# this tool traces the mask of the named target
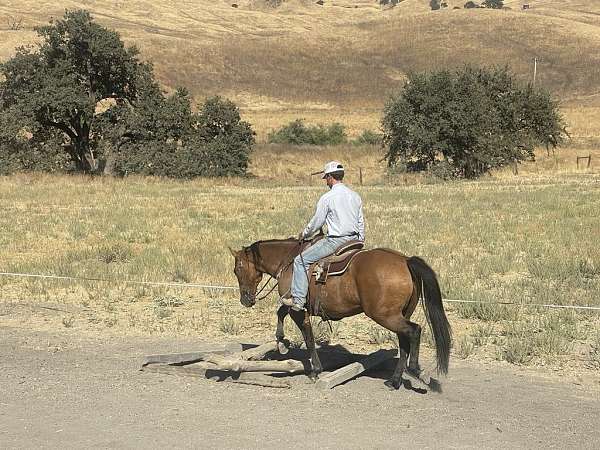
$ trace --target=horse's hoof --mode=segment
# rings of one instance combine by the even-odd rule
[[[400,383],[399,382],[395,382],[392,380],[388,380],[384,382],[384,385],[390,390],[394,391],[399,389],[400,385]]]
[[[278,341],[277,343],[277,347],[279,354],[284,355],[288,353],[289,351],[289,349],[287,345],[282,341]]]

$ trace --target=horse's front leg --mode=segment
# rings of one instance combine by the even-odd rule
[[[309,378],[315,382],[318,376],[323,370],[321,363],[316,350],[315,342],[310,319],[310,314],[306,311],[296,311],[290,308],[289,314],[302,332],[306,344],[309,357],[310,370],[308,374]]]
[[[284,329],[284,323],[285,317],[288,315],[290,307],[283,305],[278,308],[277,314],[277,327],[275,336],[277,343],[277,347],[280,354],[287,354],[289,350],[289,341],[285,340]]]

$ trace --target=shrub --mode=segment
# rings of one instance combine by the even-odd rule
[[[484,0],[482,4],[484,7],[494,9],[502,9],[504,6],[503,0]]]
[[[338,145],[346,142],[347,138],[343,124],[335,123],[328,126],[320,124],[312,126],[306,126],[303,119],[296,119],[288,124],[272,132],[268,136],[268,142],[272,143],[298,145]]]
[[[363,132],[354,140],[351,142],[355,145],[371,145],[378,146],[382,144],[382,140],[383,136],[380,134],[370,130],[363,130]]]
[[[209,98],[196,116],[188,112],[189,101],[180,101],[188,95],[182,90],[178,95],[179,99],[151,100],[156,103],[153,108],[142,108],[129,119],[132,139],[120,145],[114,159],[114,170],[118,175],[138,174],[182,178],[191,178],[201,176],[218,176],[245,175],[247,168],[250,154],[255,141],[253,132],[249,124],[241,120],[238,109],[231,101],[217,97]],[[138,123],[143,123],[142,127],[136,128]],[[156,130],[151,135],[147,130]]]
[[[71,161],[62,144],[62,138],[56,131],[50,130],[38,130],[40,131],[28,138],[24,136],[19,137],[15,136],[4,139],[0,135],[0,175],[4,175],[16,172],[29,171],[54,172],[70,170],[73,167]]]

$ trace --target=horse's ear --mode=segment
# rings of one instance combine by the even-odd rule
[[[228,246],[229,247],[227,247],[232,256],[235,258],[237,254],[232,248]]]

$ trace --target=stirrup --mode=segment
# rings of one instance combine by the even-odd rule
[[[304,306],[300,306],[295,303],[293,297],[288,297],[290,298],[280,298],[279,302],[283,305],[288,306],[295,311],[304,311],[306,310]]]

